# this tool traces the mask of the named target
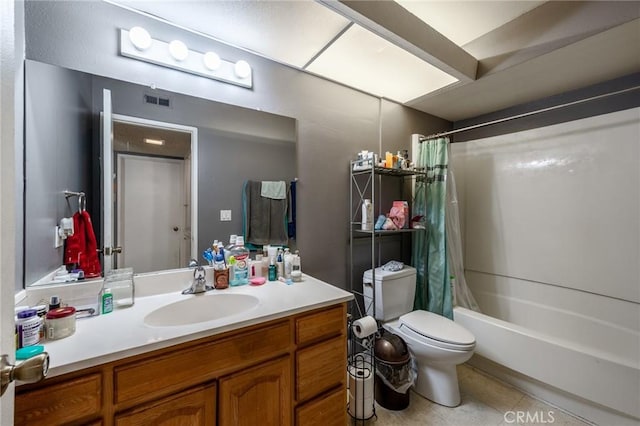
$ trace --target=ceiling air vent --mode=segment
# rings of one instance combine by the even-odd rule
[[[168,98],[164,98],[156,96],[145,94],[144,97],[144,102],[148,104],[151,104],[166,107],[170,107],[170,99]]]
[[[158,97],[144,94],[144,98],[145,102],[150,104],[154,104],[157,105],[158,103]]]

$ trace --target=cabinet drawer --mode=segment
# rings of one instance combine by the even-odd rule
[[[340,336],[321,343],[298,351],[296,359],[296,398],[299,402],[307,400],[327,390],[340,384],[344,384],[346,380],[346,340],[344,336]]]
[[[215,424],[216,412],[215,414],[216,391],[215,383],[205,387],[198,387],[192,390],[182,392],[178,395],[169,397],[140,406],[129,412],[117,415],[115,419],[115,426],[135,426],[168,424],[198,426],[206,426]]]
[[[347,424],[346,397],[346,389],[343,386],[327,395],[323,395],[301,406],[296,409],[296,425],[301,426],[343,426]]]
[[[290,329],[289,320],[266,327],[260,328],[216,341],[156,357],[149,358],[116,368],[114,372],[114,399],[118,404],[129,401],[137,402],[173,392],[214,378],[221,373],[246,366],[257,361],[272,357],[279,352],[287,351],[290,343]]]
[[[346,332],[346,313],[343,304],[333,308],[301,317],[296,319],[296,344],[303,345],[310,342],[343,334]]]
[[[17,394],[15,405],[15,425],[63,424],[95,415],[102,409],[102,377],[100,373],[96,373],[68,380],[64,382]]]

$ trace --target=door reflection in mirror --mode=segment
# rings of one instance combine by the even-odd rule
[[[114,120],[113,131],[114,178],[115,182],[113,234],[116,246],[122,247],[122,253],[114,257],[114,268],[131,267],[137,273],[185,267],[191,257],[191,183],[190,174],[192,133],[165,127],[154,126]]]

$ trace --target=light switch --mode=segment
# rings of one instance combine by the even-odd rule
[[[232,211],[230,210],[220,210],[220,221],[231,221],[232,219]]]

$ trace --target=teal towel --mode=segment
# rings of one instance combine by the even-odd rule
[[[262,181],[261,186],[261,196],[266,198],[275,199],[286,199],[286,186],[284,181]]]

